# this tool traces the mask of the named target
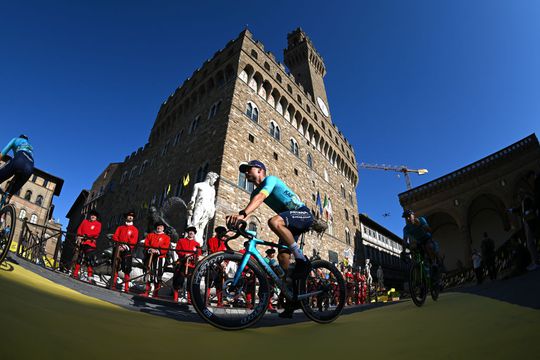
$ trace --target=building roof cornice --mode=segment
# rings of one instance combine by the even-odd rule
[[[485,170],[492,167],[508,161],[516,157],[523,152],[540,149],[539,142],[534,133],[505,148],[457,170],[417,187],[402,193],[398,194],[401,205],[406,205],[426,198],[434,194],[445,190],[460,184],[464,183],[470,179],[476,177],[481,174],[485,173]]]

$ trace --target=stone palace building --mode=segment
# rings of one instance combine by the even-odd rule
[[[107,172],[106,186],[91,190],[88,200],[92,205],[83,207],[83,213],[94,207],[101,213],[104,232],[112,232],[128,209],[138,212],[137,226],[144,231],[147,227],[145,214],[149,206],[160,206],[167,197],[177,196],[189,202],[194,183],[203,180],[210,170],[220,175],[216,188],[216,218],[209,224],[206,236],[210,236],[214,226],[224,224],[226,215],[236,213],[247,205],[251,189],[243,174],[239,174],[238,167],[241,162],[257,159],[265,163],[269,174],[276,175],[285,181],[315,213],[326,218],[326,210],[321,214],[316,197],[331,199],[331,227],[320,241],[314,234],[306,234],[306,253],[310,255],[317,249],[323,258],[342,259],[345,253],[354,251],[354,237],[358,230],[358,208],[355,190],[358,180],[358,173],[354,150],[343,134],[332,121],[323,78],[326,73],[324,61],[306,34],[299,28],[287,35],[288,45],[284,52],[284,65],[246,30],[220,50],[169,96],[160,108],[146,144],[129,155],[120,163],[114,163],[115,172]],[[250,227],[257,230],[260,238],[277,241],[265,222],[273,215],[268,207],[262,206],[251,221]],[[185,215],[178,213],[178,226],[180,231],[185,227]]]

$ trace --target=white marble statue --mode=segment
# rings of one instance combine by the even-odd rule
[[[209,172],[206,177],[205,181],[195,184],[193,193],[190,201],[187,206],[188,214],[188,220],[187,222],[188,226],[194,226],[197,230],[195,239],[202,247],[204,243],[203,237],[205,228],[211,218],[212,219],[215,215],[215,190],[214,185],[220,175],[213,172]]]
[[[368,292],[370,288],[371,290],[372,281],[373,281],[371,273],[371,269],[372,265],[370,262],[370,260],[369,258],[365,260],[365,268],[364,268],[366,276],[366,280],[368,288]]]

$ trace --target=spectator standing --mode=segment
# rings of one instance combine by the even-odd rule
[[[75,259],[76,265],[73,274],[74,279],[79,279],[79,272],[82,265],[86,265],[88,281],[91,282],[93,275],[93,268],[91,265],[90,256],[96,249],[96,241],[101,232],[101,224],[98,220],[99,214],[94,210],[89,211],[89,219],[84,219],[77,229],[76,245],[80,248],[76,252],[77,258]]]
[[[164,270],[166,258],[171,241],[169,236],[164,233],[165,225],[163,222],[159,221],[154,224],[155,231],[147,235],[144,245],[145,249],[145,268],[147,273],[146,276],[146,288],[143,295],[148,297],[151,286],[152,282],[154,285],[153,297],[158,297],[158,293],[161,286],[161,281]]]
[[[383,270],[381,265],[379,265],[377,271],[377,278],[379,291],[383,290],[384,288],[384,275]]]
[[[185,279],[192,275],[196,262],[201,254],[201,249],[199,243],[196,241],[195,237],[197,230],[195,227],[191,226],[186,229],[187,233],[187,237],[185,238],[179,239],[176,245],[176,253],[178,257],[173,276],[173,298],[174,302],[178,302],[178,291],[181,286],[188,297],[188,304],[192,301],[189,293],[186,288]]]
[[[497,271],[495,261],[495,248],[494,241],[489,237],[487,232],[484,232],[484,238],[481,243],[481,257],[491,280],[495,280],[497,276]]]
[[[477,282],[477,284],[481,284],[483,280],[482,267],[481,261],[482,263],[482,258],[480,254],[477,249],[474,249],[472,253],[472,258],[473,268],[476,276]]]
[[[129,292],[130,275],[132,268],[132,252],[138,240],[138,230],[134,225],[135,214],[132,210],[125,214],[125,224],[118,227],[115,232],[112,238],[115,243],[115,249],[114,253],[117,257],[117,261],[120,261],[120,268],[124,274],[124,292]],[[113,270],[113,289],[115,289],[118,276],[118,263],[117,268]]]

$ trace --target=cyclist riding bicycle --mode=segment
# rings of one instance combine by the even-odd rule
[[[414,212],[411,210],[404,210],[402,217],[406,219],[406,224],[403,230],[403,240],[407,247],[419,247],[423,249],[433,267],[438,267],[439,262],[438,259],[438,246],[432,238],[431,230],[427,221],[424,217],[416,217]],[[404,248],[402,255],[405,251]]]
[[[280,266],[287,272],[291,254],[295,256],[296,264],[291,279],[304,279],[311,269],[311,264],[296,242],[301,234],[309,230],[314,220],[310,210],[290,188],[280,179],[274,175],[267,176],[265,164],[257,160],[253,160],[240,165],[239,172],[245,173],[247,181],[252,183],[256,186],[251,195],[249,204],[236,215],[226,216],[228,226],[236,226],[239,221],[245,221],[263,202],[278,214],[269,219],[268,224],[270,228],[279,238],[279,243],[288,246],[286,250],[279,249],[278,259]],[[291,307],[285,311],[288,315],[292,315]]]
[[[0,183],[2,183],[14,175],[14,178],[9,189],[9,193],[6,198],[6,205],[11,200],[12,195],[17,193],[27,181],[30,177],[33,171],[34,167],[33,148],[30,144],[26,135],[20,135],[11,140],[0,153],[0,161],[9,151],[13,151],[14,155],[12,159],[6,162],[0,169]]]

